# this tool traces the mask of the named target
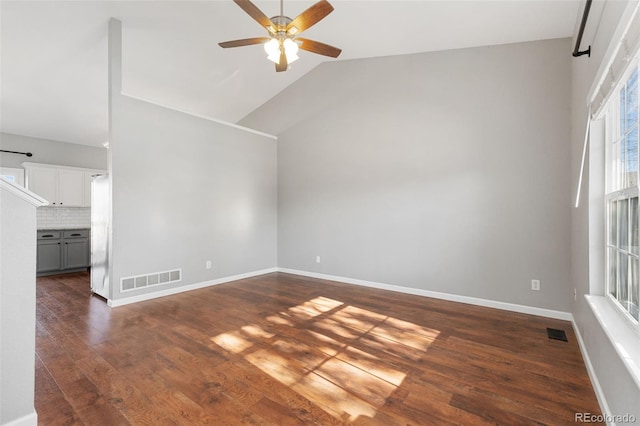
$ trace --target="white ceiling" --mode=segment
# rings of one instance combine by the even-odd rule
[[[111,16],[123,21],[123,87],[125,93],[196,114],[233,122],[238,121],[319,64],[332,59],[301,51],[300,58],[287,72],[277,74],[260,45],[229,49],[219,48],[217,42],[266,35],[260,26],[231,1],[4,1],[0,2],[1,25],[0,131],[75,143],[99,146],[108,139],[107,93],[107,22]],[[564,37],[573,35],[579,0],[531,1],[520,0],[498,1],[404,1],[330,0],[336,10],[303,35],[342,49],[341,60],[412,53]],[[315,2],[311,1],[287,0],[284,5],[285,14],[293,18]],[[278,14],[279,2],[256,0],[255,4],[269,17]]]

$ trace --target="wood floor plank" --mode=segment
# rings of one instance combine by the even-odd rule
[[[271,424],[275,424],[284,426],[293,425],[297,425],[301,423],[300,419],[298,419],[294,411],[290,407],[278,403],[266,397],[262,397],[260,400],[251,406],[251,411],[259,415]]]
[[[71,406],[61,394],[56,396],[54,401],[36,404],[36,409],[38,416],[38,425],[57,426],[80,426],[85,424],[79,417],[79,413]]]
[[[572,424],[575,412],[601,414],[570,323],[563,321],[280,273],[269,274],[111,309],[101,298],[90,295],[87,272],[39,278],[37,282],[36,364],[36,408],[41,425],[187,425],[204,424],[227,425],[252,424],[268,425],[311,424],[397,425]],[[565,329],[569,342],[550,341],[546,335],[546,327]]]

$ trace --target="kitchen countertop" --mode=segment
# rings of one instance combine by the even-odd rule
[[[37,228],[37,231],[49,231],[70,230],[85,230],[85,229],[89,230],[91,226],[56,226],[54,227],[50,226],[49,226],[41,228]]]

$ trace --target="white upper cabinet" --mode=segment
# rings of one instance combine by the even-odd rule
[[[48,201],[52,205],[57,205],[57,170],[53,168],[37,167],[26,168],[27,174],[27,188],[31,191],[39,195]]]
[[[72,170],[60,169],[58,172],[58,201],[61,206],[76,207],[80,207],[85,205],[84,196],[84,186],[85,188],[84,172]]]
[[[57,166],[34,163],[22,163],[26,171],[27,178],[26,180],[27,188],[49,201],[51,206],[64,207],[89,207],[91,203],[91,175],[98,173],[104,173],[104,171],[78,168]]]

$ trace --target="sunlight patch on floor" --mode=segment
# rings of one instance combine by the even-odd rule
[[[275,324],[281,325],[294,326],[294,323],[286,318],[280,315],[272,315],[265,318],[266,320]]]
[[[264,318],[272,327],[287,327],[296,328],[300,323],[301,337],[293,337],[288,333],[271,333],[256,324],[249,324],[237,330],[219,334],[210,340],[231,353],[240,354],[250,363],[281,383],[289,387],[338,419],[352,421],[361,416],[374,417],[377,411],[403,382],[407,373],[396,366],[381,362],[375,353],[382,352],[407,360],[414,361],[421,358],[441,332],[406,321],[323,297],[318,297]]]
[[[387,398],[397,386],[391,383],[385,381],[368,372],[340,359],[333,358],[328,360],[318,368],[315,372],[343,389],[347,390],[355,396],[377,406],[382,406]]]
[[[233,353],[239,353],[252,346],[252,343],[242,337],[240,332],[227,332],[211,338],[211,340],[223,348]]]
[[[320,343],[316,343],[316,348],[322,352],[331,356],[338,354],[340,350],[344,348],[346,345],[334,339],[323,334],[308,330],[305,330],[305,332],[314,338]]]
[[[319,328],[326,332],[328,332],[343,338],[352,339],[359,337],[362,333],[358,331],[330,318],[325,318],[314,323],[315,327]]]
[[[403,381],[407,374],[388,367],[386,364],[379,362],[377,357],[353,347],[346,347],[344,351],[338,354],[336,358],[344,361],[372,375],[398,387]]]
[[[353,421],[360,416],[374,417],[377,411],[374,406],[356,397],[343,388],[324,378],[314,373],[312,373],[303,377],[301,381],[294,384],[291,388],[314,403],[319,405],[325,411],[335,417],[345,420]]]
[[[275,336],[275,334],[267,332],[260,327],[256,325],[246,325],[248,326],[244,326],[240,329],[250,336],[251,336],[255,338],[261,338],[268,339],[274,336]]]
[[[298,372],[294,369],[290,367],[288,358],[282,356],[271,350],[260,349],[245,355],[245,359],[262,370],[264,372],[284,384],[290,386],[301,381],[304,377],[304,373]]]
[[[323,297],[317,297],[317,298],[307,301],[302,304],[289,308],[288,311],[298,318],[307,319],[315,317],[342,305],[342,302]]]

